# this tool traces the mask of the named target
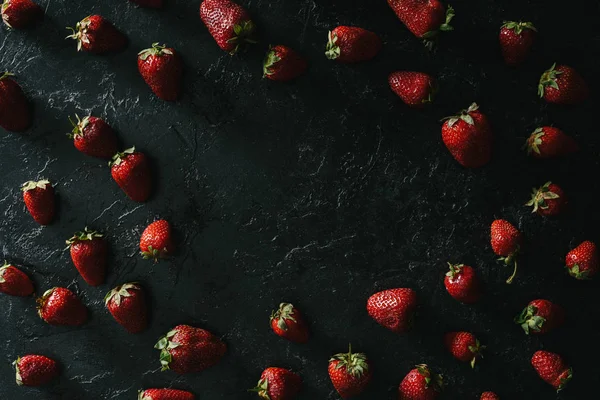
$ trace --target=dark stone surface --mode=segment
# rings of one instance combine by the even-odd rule
[[[244,390],[254,385],[265,366],[290,367],[301,374],[305,384],[301,399],[337,399],[326,372],[328,357],[352,344],[354,349],[366,352],[375,366],[375,379],[361,399],[395,399],[397,385],[414,364],[426,362],[446,376],[445,399],[476,399],[483,390],[494,390],[504,399],[557,398],[552,389],[536,376],[528,361],[535,350],[546,349],[564,354],[574,368],[574,379],[559,399],[586,399],[597,379],[599,283],[574,281],[563,272],[564,254],[584,239],[598,240],[596,202],[598,167],[597,96],[581,107],[551,107],[536,98],[537,79],[555,61],[574,66],[587,78],[594,92],[600,55],[599,10],[593,2],[573,1],[556,8],[541,0],[499,1],[454,0],[456,32],[444,35],[437,52],[429,55],[381,0],[245,1],[260,29],[261,44],[234,58],[220,51],[197,16],[199,1],[171,1],[163,11],[142,10],[123,0],[66,2],[39,0],[46,9],[46,22],[31,32],[0,32],[0,70],[12,70],[35,105],[35,125],[24,135],[1,132],[0,239],[3,257],[19,265],[34,278],[39,293],[57,284],[75,289],[92,312],[90,322],[78,329],[49,327],[36,316],[34,300],[0,296],[0,399],[134,399],[139,388],[169,386],[192,390],[203,400],[256,398]],[[130,202],[111,179],[107,164],[79,154],[64,134],[71,129],[66,117],[75,113],[102,116],[118,131],[125,147],[134,144],[151,156],[156,165],[158,190],[147,204]],[[179,377],[159,370],[158,351],[151,349],[158,337],[180,322],[198,325],[223,337],[230,349],[221,364],[198,375]],[[464,170],[451,158],[440,139],[440,118],[466,107],[476,100],[492,122],[496,138],[493,161],[485,169]],[[186,64],[185,95],[173,105],[156,99],[136,72],[135,54],[157,40],[180,50]],[[393,287],[412,287],[419,293],[421,308],[415,331],[399,337],[376,325],[365,312],[365,301],[372,292]],[[63,241],[86,225],[107,233],[113,256],[106,284],[96,289],[86,285],[72,265]],[[152,327],[139,336],[129,335],[112,320],[101,302],[105,293],[117,284],[134,280],[144,283],[152,297]],[[378,32],[386,43],[376,60],[355,66],[336,65],[322,55],[327,31],[339,24],[354,24]],[[64,28],[92,13],[102,13],[131,38],[127,51],[106,58],[77,53]],[[397,68],[428,71],[440,78],[441,92],[434,106],[421,112],[408,109],[387,88],[386,75]],[[497,46],[498,27],[505,19],[532,20],[542,34],[530,63],[511,70],[501,63]],[[489,223],[498,216],[514,222],[528,238],[527,252],[514,285],[503,284],[510,271],[496,262],[488,241]],[[520,148],[528,134],[540,124],[554,124],[575,136],[584,151],[568,160],[543,162],[528,160]],[[544,337],[527,337],[511,320],[529,300],[540,297],[551,299],[568,309],[568,326]],[[260,63],[269,42],[291,45],[310,58],[310,72],[292,84],[278,84],[261,79]],[[173,260],[154,265],[138,256],[138,239],[145,225],[160,216],[171,221],[180,234],[180,252]],[[16,387],[11,362],[19,355],[38,352],[57,358],[63,367],[60,382],[40,390]],[[41,228],[26,214],[19,189],[24,180],[50,178],[60,197],[60,215],[53,225]],[[468,308],[452,300],[441,284],[447,261],[471,264],[486,283],[486,296],[480,304]],[[294,345],[276,337],[267,326],[270,313],[282,301],[291,301],[305,312],[314,333],[308,345]],[[546,219],[533,215],[523,206],[532,188],[550,180],[562,185],[570,197],[570,211],[559,219]],[[440,341],[447,330],[471,330],[488,346],[484,359],[474,371],[449,357]]]

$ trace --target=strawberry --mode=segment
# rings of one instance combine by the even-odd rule
[[[76,232],[73,237],[65,241],[70,248],[70,252],[73,263],[85,281],[92,286],[98,286],[104,282],[107,265],[108,246],[101,233],[95,231],[91,231],[86,228],[81,232]]]
[[[247,11],[241,6],[229,0],[203,0],[200,6],[200,16],[213,38],[221,49],[232,54],[236,53],[243,44],[250,43],[257,43],[250,38],[254,34],[255,27]]]
[[[563,308],[547,300],[541,299],[537,299],[532,301],[531,301],[515,319],[514,321],[522,327],[526,334],[544,334],[558,327],[564,323],[565,315]]]
[[[42,355],[26,355],[13,362],[16,372],[16,383],[19,385],[35,387],[45,385],[58,376],[59,371],[57,363],[53,360]]]
[[[256,387],[250,390],[250,391],[258,393],[261,398],[269,400],[294,400],[301,388],[302,381],[299,375],[287,369],[272,367],[270,367],[264,370]]]
[[[34,290],[33,284],[28,276],[22,271],[5,261],[3,266],[0,269],[0,292],[10,295],[25,297],[33,294]]]
[[[175,249],[173,242],[170,224],[165,220],[157,220],[146,227],[141,236],[140,241],[140,250],[143,258],[147,259],[152,258],[156,263],[159,258],[165,258],[174,253]]]
[[[531,363],[532,365],[540,377],[546,382],[553,386],[558,391],[562,390],[572,377],[572,370],[565,362],[560,355],[546,351],[538,351],[532,356]]]
[[[528,56],[535,41],[537,30],[531,22],[518,22],[511,21],[507,22],[504,22],[500,30],[499,38],[502,54],[506,65],[515,66],[522,63]]]
[[[270,318],[270,323],[273,331],[279,336],[298,343],[307,343],[309,336],[309,332],[303,317],[301,313],[290,303],[281,303],[278,310],[273,312]]]
[[[104,54],[110,52],[117,52],[123,50],[127,44],[127,37],[122,33],[110,22],[100,15],[91,15],[77,23],[75,28],[68,27],[73,33],[66,37],[77,41],[77,52],[82,50],[96,54]]]
[[[414,35],[425,40],[427,45],[431,47],[432,41],[440,31],[450,31],[454,29],[449,25],[455,14],[454,9],[450,6],[446,9],[442,3],[438,0],[388,0],[388,3],[398,17]]]
[[[328,368],[328,372],[333,385],[342,398],[345,399],[358,395],[364,391],[371,379],[371,366],[369,361],[364,353],[352,353],[350,345],[348,353],[339,353],[330,358]]]
[[[105,297],[105,305],[115,320],[130,333],[139,333],[146,329],[147,325],[147,312],[146,297],[142,288],[136,283],[126,283],[111,290]]]
[[[415,107],[421,107],[433,101],[437,89],[436,84],[433,78],[427,74],[419,72],[403,71],[397,71],[390,74],[388,78],[389,85],[396,95],[400,97],[405,104]]]
[[[180,97],[181,91],[181,83],[183,72],[183,67],[181,59],[176,51],[158,43],[153,43],[151,48],[145,49],[138,53],[138,69],[145,82],[146,82],[156,96],[167,101],[175,101]]]
[[[500,400],[499,396],[494,393],[495,392],[488,392],[490,391],[482,393],[480,400]]]
[[[513,274],[507,279],[506,283],[511,284],[517,272],[517,262],[516,257],[520,250],[523,241],[521,233],[509,221],[498,219],[492,222],[490,231],[491,243],[492,248],[495,254],[501,256],[498,261],[502,261],[507,266],[513,265]]]
[[[70,117],[69,120],[73,126],[72,132],[68,134],[69,138],[74,139],[74,146],[81,152],[89,156],[107,159],[111,159],[114,154],[118,152],[118,142],[117,137],[114,131],[106,122],[99,118],[91,116],[85,117],[81,120],[77,114],[75,123]]]
[[[159,9],[158,8],[163,8],[163,0],[129,0],[132,2],[142,7]]]
[[[546,71],[541,76],[538,87],[538,94],[550,103],[570,105],[579,104],[586,100],[589,95],[589,90],[587,84],[578,72],[571,67],[562,65],[556,66],[556,62]]]
[[[474,368],[477,358],[481,356],[481,350],[485,348],[475,337],[474,335],[468,332],[450,332],[445,334],[444,339],[445,346],[454,357],[460,361],[465,362],[470,362],[471,367]]]
[[[48,180],[42,180],[38,181],[30,181],[26,182],[22,185],[23,197],[26,207],[33,218],[36,222],[42,225],[47,225],[51,223],[54,217],[55,211],[55,196],[54,189]]]
[[[10,28],[19,29],[23,29],[31,27],[43,19],[44,13],[42,8],[31,0],[4,0],[0,7],[3,22]]]
[[[394,332],[399,333],[405,332],[411,328],[417,303],[416,293],[412,289],[406,288],[396,288],[382,291],[374,294],[368,299],[367,306],[367,312],[377,323]]]
[[[28,129],[32,123],[32,117],[30,105],[22,89],[11,77],[13,73],[5,72],[0,75],[0,126],[8,131],[17,132],[22,132]]]
[[[462,110],[459,115],[447,117],[442,127],[442,138],[444,143],[454,158],[463,166],[469,168],[475,168],[480,167],[488,163],[491,157],[492,139],[492,132],[486,116],[479,111],[479,106],[473,102],[467,110]]]
[[[462,264],[452,264],[448,263],[449,269],[444,279],[444,283],[447,291],[454,299],[466,304],[471,304],[476,302],[481,298],[480,284],[473,268]]]
[[[270,47],[270,48],[263,63],[263,77],[276,81],[288,81],[296,78],[302,75],[307,70],[307,61],[298,53],[289,47],[281,45]]]
[[[381,39],[374,33],[359,27],[343,26],[339,26],[328,33],[328,41],[325,54],[328,59],[335,60],[344,63],[353,63],[370,60],[378,54],[382,47]]]
[[[145,154],[135,151],[135,146],[113,155],[112,160],[109,164],[111,167],[111,174],[113,178],[119,186],[131,200],[138,202],[144,202],[150,197],[153,186],[153,180],[149,162]]]
[[[46,291],[41,298],[37,299],[38,309],[39,316],[46,322],[51,325],[55,325],[78,326],[84,324],[87,320],[87,310],[76,295],[67,288],[55,287]]]
[[[226,345],[218,338],[206,330],[185,325],[178,325],[169,332],[156,343],[155,348],[161,350],[160,359],[163,371],[169,369],[179,374],[199,372],[218,363],[225,353],[227,349]]]
[[[431,372],[428,366],[424,364],[418,365],[406,375],[400,384],[398,391],[399,393],[398,400],[434,400],[442,390],[443,382],[442,376]]]
[[[524,205],[528,206],[532,206],[533,208],[532,212],[536,212],[540,215],[545,216],[554,216],[563,212],[567,202],[564,192],[559,186],[550,182],[548,182],[541,187],[533,190],[531,200]]]
[[[583,280],[591,278],[597,273],[600,266],[600,262],[596,245],[590,241],[585,241],[569,252],[566,257],[566,267],[570,275],[577,279]]]
[[[187,391],[182,390],[170,389],[164,388],[166,389],[148,389],[139,391],[138,396],[138,400],[195,400],[195,395]]]
[[[527,153],[536,158],[542,159],[565,156],[574,153],[580,149],[574,139],[567,135],[561,130],[554,127],[545,126],[535,129],[527,140],[524,147],[527,149]]]

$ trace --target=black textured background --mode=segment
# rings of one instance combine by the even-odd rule
[[[134,399],[139,388],[170,386],[191,390],[201,399],[252,399],[255,395],[244,391],[255,384],[265,366],[289,367],[301,374],[305,385],[300,399],[337,399],[326,372],[328,356],[348,348],[366,352],[374,364],[374,380],[361,399],[396,399],[397,384],[415,363],[428,363],[447,378],[446,399],[476,399],[483,390],[494,390],[504,399],[557,398],[552,389],[538,378],[528,362],[534,350],[545,349],[563,354],[574,368],[574,378],[560,399],[586,399],[597,381],[599,302],[598,281],[578,282],[563,273],[564,255],[581,241],[599,239],[594,193],[598,192],[597,96],[582,106],[569,108],[546,105],[535,96],[539,75],[555,61],[577,67],[596,93],[600,37],[597,27],[600,13],[594,2],[573,1],[554,7],[547,1],[453,0],[455,32],[445,35],[432,55],[399,22],[384,0],[244,1],[259,28],[261,43],[233,58],[219,50],[197,15],[199,1],[168,0],[164,11],[141,10],[123,0],[39,1],[47,10],[45,23],[29,32],[0,30],[0,70],[12,70],[35,106],[35,125],[24,135],[1,132],[0,241],[3,256],[33,276],[39,293],[55,285],[67,286],[77,291],[91,311],[91,320],[80,329],[49,327],[36,316],[34,300],[0,296],[0,399]],[[155,161],[158,190],[148,204],[130,202],[112,180],[106,164],[77,152],[65,134],[71,129],[66,116],[76,113],[104,117],[118,132],[125,146],[135,145]],[[158,351],[151,349],[158,337],[180,322],[207,328],[225,339],[230,349],[220,364],[200,374],[181,377],[159,370]],[[491,121],[496,138],[492,163],[479,170],[464,170],[450,156],[441,141],[439,119],[467,106],[475,100]],[[158,40],[180,51],[186,64],[184,97],[174,105],[155,98],[137,73],[136,53]],[[98,288],[87,287],[72,265],[63,241],[85,226],[107,232],[113,254],[107,283]],[[373,292],[391,287],[412,287],[418,291],[421,307],[415,330],[399,337],[376,325],[365,312],[365,302]],[[152,327],[139,336],[128,335],[105,311],[102,296],[115,285],[134,280],[144,283],[152,297]],[[355,66],[338,65],[323,57],[327,31],[339,24],[357,25],[378,32],[386,44],[376,60]],[[131,38],[125,52],[105,57],[77,53],[64,28],[93,13],[103,14]],[[421,112],[409,109],[387,88],[386,75],[395,69],[422,70],[437,76],[442,89],[434,106]],[[497,42],[498,27],[506,19],[531,20],[540,30],[540,41],[529,63],[511,70],[501,63]],[[568,160],[543,162],[528,160],[520,148],[531,131],[540,124],[554,124],[577,138],[584,150]],[[489,244],[489,223],[499,216],[516,224],[528,238],[527,251],[514,285],[503,284],[510,271],[496,262]],[[544,337],[527,337],[511,320],[532,298],[550,298],[568,309],[568,325]],[[268,43],[291,45],[309,58],[309,73],[289,85],[261,80],[261,62]],[[158,216],[170,220],[181,236],[177,258],[154,265],[138,256],[138,239],[144,227]],[[24,181],[43,177],[57,184],[61,210],[55,224],[41,229],[26,212],[19,188]],[[39,390],[16,387],[11,361],[26,353],[42,353],[60,360],[63,372],[58,383]],[[479,305],[465,307],[450,298],[442,284],[447,261],[471,264],[486,283],[486,295]],[[273,335],[268,324],[269,313],[282,301],[294,302],[307,316],[314,337],[307,345],[294,345]],[[550,180],[563,186],[570,198],[570,211],[559,219],[542,219],[524,208],[531,188]],[[488,347],[484,359],[474,371],[451,358],[440,341],[447,330],[470,330]]]

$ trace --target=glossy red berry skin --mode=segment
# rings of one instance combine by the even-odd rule
[[[477,302],[481,296],[481,286],[479,280],[472,267],[460,264],[456,265],[449,264],[450,266],[450,270],[446,275],[444,279],[444,284],[449,294],[455,299],[466,304],[472,304]]]
[[[367,300],[367,312],[378,324],[396,333],[402,333],[407,331],[411,328],[417,304],[417,297],[415,292],[409,288],[397,288],[382,291],[374,294]]]
[[[365,29],[359,27],[345,26],[339,26],[329,32],[326,54],[327,58],[343,63],[354,63],[367,61],[373,58],[378,54],[382,47],[381,39],[374,33]]]
[[[568,253],[566,257],[566,267],[569,274],[573,277],[580,280],[589,279],[596,275],[600,267],[600,258],[597,247],[594,242],[588,241],[584,241],[579,245]]]
[[[553,64],[551,68],[544,72],[541,77],[538,87],[538,92],[539,96],[549,103],[568,105],[576,105],[582,103],[589,97],[590,93],[588,86],[583,78],[574,68],[567,66]]]
[[[397,71],[390,74],[388,78],[388,82],[392,90],[397,96],[401,98],[404,103],[412,107],[420,108],[432,102],[435,96],[437,90],[435,81],[430,75],[421,72],[405,71]]]
[[[524,62],[529,55],[537,35],[537,29],[529,22],[514,22],[510,21],[503,24],[500,31],[499,38],[502,53],[504,60],[507,65],[514,66],[518,65]]]
[[[13,364],[16,371],[16,381],[18,385],[34,387],[42,386],[47,384],[58,376],[59,372],[58,364],[54,360],[42,355],[27,355],[17,359]]]
[[[540,377],[546,382],[552,386],[558,391],[562,390],[565,387],[572,377],[572,370],[560,355],[546,351],[538,351],[532,356],[531,363],[532,365]]]
[[[10,295],[23,297],[32,295],[34,292],[34,287],[30,278],[23,272],[17,268],[5,262],[5,263],[0,269],[0,292]]]

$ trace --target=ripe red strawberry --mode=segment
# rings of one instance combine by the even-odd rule
[[[533,156],[533,157],[542,159],[565,156],[573,153],[579,150],[579,147],[573,138],[567,135],[560,129],[553,127],[544,126],[536,129],[527,140],[525,147],[527,149],[527,153]]]
[[[25,182],[22,186],[23,196],[26,207],[36,222],[42,225],[47,225],[51,223],[54,217],[55,211],[55,196],[54,189],[48,180],[41,180],[36,182],[32,181]]]
[[[445,334],[444,339],[445,346],[454,357],[460,361],[465,362],[470,362],[471,367],[474,368],[477,358],[481,356],[481,350],[485,348],[475,337],[474,335],[468,332],[450,332]]]
[[[46,322],[51,325],[55,325],[78,326],[84,324],[87,320],[87,310],[78,297],[70,290],[66,288],[55,287],[46,291],[41,298],[37,299],[39,316]]]
[[[109,165],[111,166],[111,174],[113,178],[119,186],[131,200],[138,202],[144,202],[150,197],[153,187],[153,182],[152,175],[149,163],[145,154],[135,151],[135,147],[132,147],[114,155]]]
[[[505,62],[508,65],[514,66],[522,63],[527,57],[535,41],[537,30],[531,22],[518,22],[510,21],[505,23],[501,26],[499,37],[502,54]]]
[[[592,278],[598,271],[600,267],[600,261],[596,244],[590,241],[585,241],[567,254],[566,259],[566,267],[570,275],[579,280]]]
[[[132,2],[142,7],[159,9],[158,8],[163,8],[163,0],[129,0]]]
[[[25,355],[27,356],[20,357],[12,363],[16,371],[16,383],[19,385],[29,386],[33,387],[45,385],[58,376],[59,371],[57,362],[47,357],[40,355]]]
[[[473,102],[467,110],[462,110],[459,115],[447,117],[442,127],[442,138],[444,143],[454,158],[463,166],[469,168],[475,168],[480,167],[488,163],[491,157],[492,139],[492,132],[486,116],[479,111],[479,106]]]
[[[181,83],[183,72],[183,67],[181,59],[176,51],[172,48],[168,48],[164,45],[159,45],[159,43],[153,43],[152,47],[141,51],[138,55],[138,69],[145,82],[146,82],[156,96],[167,101],[175,101],[180,97],[181,91]]]
[[[307,343],[309,336],[309,331],[302,315],[291,303],[281,303],[278,310],[272,313],[270,319],[270,323],[273,331],[279,336],[298,343]]]
[[[396,288],[382,291],[374,294],[368,299],[367,306],[367,312],[377,323],[394,332],[399,333],[405,332],[410,329],[417,303],[416,293],[412,289],[406,288]]]
[[[335,60],[345,63],[353,63],[370,60],[378,54],[382,47],[381,39],[374,33],[359,27],[343,26],[339,26],[328,33],[328,41],[325,54],[328,59]]]
[[[79,151],[87,155],[100,158],[111,159],[114,154],[118,152],[118,142],[117,137],[114,131],[106,122],[99,118],[91,116],[85,117],[81,119],[76,114],[76,122],[69,118],[69,120],[73,126],[72,132],[68,134],[69,138],[74,139],[74,145]]]
[[[443,382],[442,376],[431,372],[427,365],[421,364],[409,372],[402,381],[399,386],[399,400],[434,400],[442,390]]]
[[[108,250],[108,246],[101,233],[95,231],[91,231],[86,228],[81,232],[76,232],[73,237],[65,241],[70,248],[70,252],[73,263],[85,281],[92,286],[97,286],[104,283],[107,265]]]
[[[480,282],[472,267],[461,264],[449,264],[449,270],[446,274],[444,281],[446,289],[453,298],[465,304],[471,304],[476,302],[481,298]]]
[[[226,345],[218,338],[206,330],[185,325],[178,325],[169,332],[156,343],[155,348],[161,350],[160,359],[163,371],[169,369],[179,374],[193,373],[201,371],[218,363],[225,353],[227,349]]]
[[[589,95],[589,90],[587,84],[578,72],[569,66],[559,65],[553,64],[552,67],[543,73],[540,79],[538,87],[538,92],[539,96],[544,98],[548,103],[565,104],[572,105],[581,103],[587,99]]]
[[[126,283],[111,290],[105,297],[105,305],[115,320],[130,333],[139,333],[146,329],[147,325],[147,307],[145,294],[142,288],[136,283]]]
[[[9,72],[5,72],[0,75],[0,126],[8,131],[17,132],[22,132],[28,129],[32,123],[32,117],[30,105],[21,88],[10,76],[15,76]]]
[[[68,27],[73,33],[66,37],[77,41],[77,51],[83,50],[89,52],[97,54],[102,54],[110,52],[115,52],[123,50],[127,44],[127,37],[122,33],[110,22],[100,15],[91,15],[77,23],[75,28]]]
[[[490,391],[482,393],[480,400],[500,400],[499,396],[492,392],[488,392]]]
[[[229,0],[204,0],[200,6],[200,16],[210,33],[221,49],[232,54],[236,53],[243,44],[256,42],[250,38],[254,34],[255,27],[247,11],[241,6]]]
[[[455,14],[453,8],[449,5],[447,10],[439,0],[388,0],[388,3],[398,17],[415,36],[429,41],[438,35],[439,31],[450,31],[454,29],[449,25]]]
[[[565,208],[567,201],[563,190],[558,185],[548,182],[538,189],[533,189],[531,200],[524,205],[528,206],[532,206],[533,208],[532,212],[536,212],[540,215],[545,216],[554,216],[560,214]]]
[[[531,364],[542,379],[554,387],[558,391],[562,390],[572,377],[572,370],[565,362],[560,355],[546,351],[537,351],[533,356],[531,360]]]
[[[433,101],[435,94],[437,90],[435,82],[433,78],[427,74],[419,72],[405,71],[397,71],[390,74],[388,78],[388,82],[394,93],[400,97],[405,104],[415,107],[421,107]]]
[[[175,247],[173,243],[170,224],[165,220],[157,220],[146,227],[141,236],[140,241],[140,250],[143,258],[147,259],[152,258],[156,263],[159,258],[165,258],[171,255],[175,252]]]
[[[5,261],[3,266],[0,269],[0,292],[10,295],[24,297],[33,294],[34,288],[30,278],[22,271]]]
[[[350,345],[348,353],[339,353],[330,358],[328,368],[328,372],[333,385],[342,398],[345,399],[358,395],[364,391],[371,379],[371,367],[369,361],[364,353],[352,353]]]
[[[139,391],[138,396],[138,400],[195,400],[195,395],[185,390],[168,389],[148,389]]]
[[[513,265],[513,274],[505,281],[509,284],[512,283],[517,271],[517,262],[516,257],[519,252],[523,240],[520,232],[512,224],[505,220],[499,219],[492,222],[490,232],[492,248],[495,254],[501,256],[498,261],[502,261],[507,266]]]
[[[294,400],[301,388],[302,381],[299,375],[287,369],[272,367],[270,367],[264,370],[256,387],[249,391],[257,392],[261,398],[271,400]]]
[[[519,324],[522,327],[526,334],[544,334],[558,327],[564,323],[565,315],[563,308],[547,300],[541,299],[537,299],[532,301],[531,301],[515,319],[515,323]]]
[[[0,6],[3,21],[9,28],[20,29],[29,28],[44,18],[44,12],[42,8],[31,0],[5,0]]]
[[[307,62],[301,55],[289,47],[281,45],[271,47],[263,63],[263,77],[276,81],[288,81],[296,78],[303,74],[307,68]]]

